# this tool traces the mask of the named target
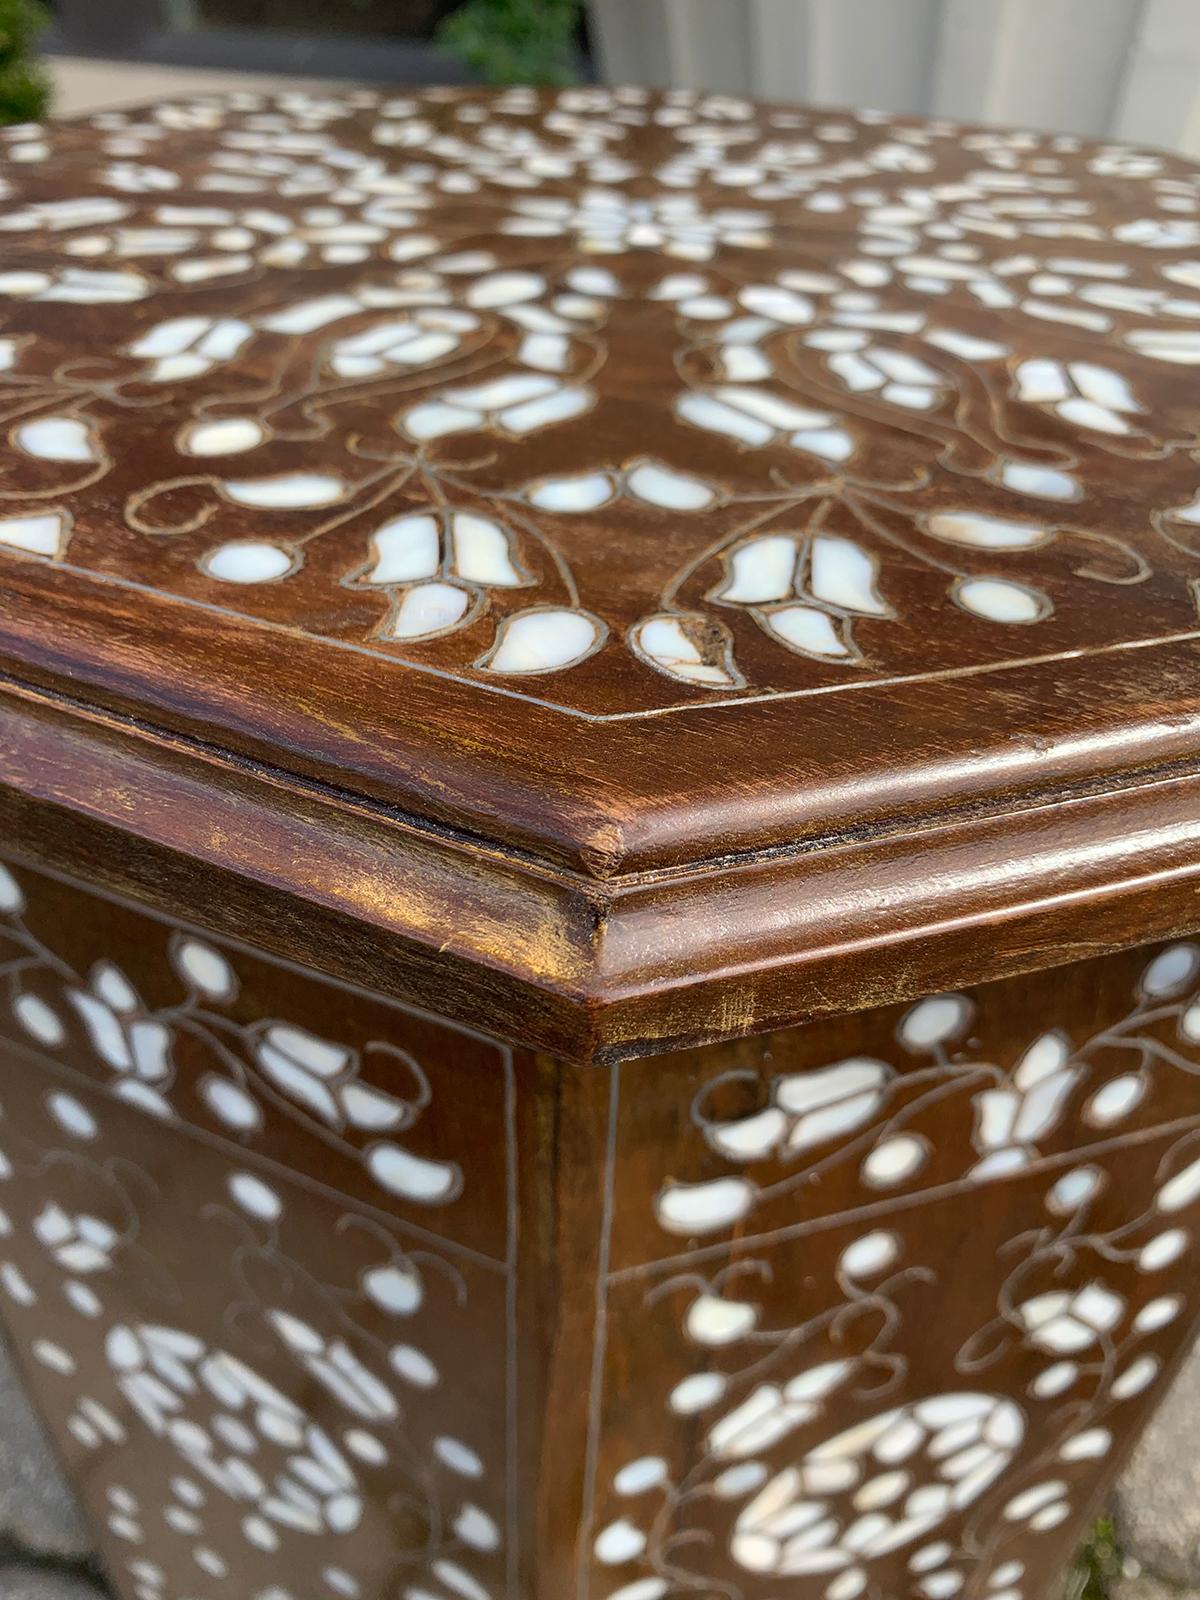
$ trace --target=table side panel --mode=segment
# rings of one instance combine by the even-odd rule
[[[734,1044],[621,1065],[612,1075],[611,1125],[585,1508],[574,1590],[580,1600],[671,1600],[701,1592],[736,1600],[871,1600],[1047,1596],[1124,1448],[1132,1441],[1195,1321],[1193,1240],[1199,1197],[1200,949],[1188,943],[1134,952]]]
[[[228,1591],[280,1600],[379,1600],[401,1586],[445,1600],[498,1600],[515,1592],[519,1578],[516,1091],[510,1051],[369,993],[203,935],[54,875],[0,864],[0,1307],[36,1397],[99,1537],[102,1557],[121,1593],[135,1600],[191,1600]]]

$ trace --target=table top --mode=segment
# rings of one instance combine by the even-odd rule
[[[1162,821],[1163,783],[1183,778],[1196,748],[1200,569],[1200,181],[1182,159],[1065,137],[749,103],[722,95],[581,87],[551,95],[463,90],[203,98],[0,134],[6,191],[0,216],[2,499],[0,510],[0,663],[17,684],[365,805],[537,869],[603,884],[703,874],[709,886],[751,863],[793,861],[792,896],[846,913],[849,889],[814,888],[815,860],[861,884],[870,849],[905,835],[909,896],[950,829],[989,823],[996,864],[1026,858],[1047,811],[1089,819],[1058,850],[1111,886],[1094,853]],[[1087,808],[1138,793],[1137,818]]]

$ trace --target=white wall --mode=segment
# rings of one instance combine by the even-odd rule
[[[602,71],[607,80],[709,88],[773,98],[943,114],[964,120],[1006,123],[1147,142],[1200,155],[1200,0],[589,0]]]

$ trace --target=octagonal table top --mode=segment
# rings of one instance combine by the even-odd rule
[[[523,860],[597,881],[720,869],[790,852],[841,861],[856,844],[997,815],[1018,859],[1041,807],[1136,790],[1151,806],[1196,746],[1200,535],[1200,182],[1185,160],[1063,136],[747,102],[723,95],[587,87],[559,92],[444,90],[204,97],[4,133],[0,245],[0,663],[15,682]],[[1090,822],[1095,849],[1136,824]]]

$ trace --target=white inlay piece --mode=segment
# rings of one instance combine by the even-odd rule
[[[257,1129],[262,1124],[262,1113],[256,1101],[240,1087],[223,1078],[211,1075],[201,1081],[200,1090],[202,1096],[214,1114],[227,1126],[241,1132]]]
[[[336,503],[344,497],[347,487],[343,479],[333,474],[295,472],[272,477],[242,480],[226,480],[222,485],[224,493],[237,504],[266,509],[279,508],[313,509]]]
[[[188,936],[176,940],[173,949],[173,958],[180,972],[194,989],[211,999],[228,1000],[235,994],[237,986],[235,974],[225,957],[211,946],[196,938]]]
[[[704,1294],[697,1297],[689,1308],[685,1322],[688,1333],[698,1344],[716,1347],[735,1342],[755,1327],[758,1317],[755,1307],[747,1303],[728,1300],[719,1295]]]
[[[606,1527],[596,1538],[594,1548],[597,1559],[605,1565],[618,1565],[638,1557],[645,1547],[645,1537],[635,1525],[625,1518]]]
[[[1106,1127],[1122,1120],[1134,1110],[1146,1094],[1146,1082],[1137,1074],[1122,1074],[1102,1086],[1092,1097],[1084,1109],[1083,1116],[1095,1126]]]
[[[928,1147],[920,1136],[904,1134],[890,1137],[880,1142],[863,1161],[861,1170],[864,1181],[873,1187],[886,1188],[903,1183],[916,1174],[928,1159]]]
[[[246,539],[231,541],[217,547],[202,558],[201,567],[207,574],[224,582],[243,584],[252,584],[277,580],[294,570],[297,558],[288,549],[263,541]]]
[[[384,523],[372,534],[370,543],[375,564],[365,576],[365,581],[374,584],[400,584],[423,578],[432,578],[438,571],[440,560],[439,522],[435,516],[423,513],[395,517]]]
[[[246,417],[231,417],[196,423],[183,430],[180,437],[180,447],[185,453],[207,457],[237,453],[254,448],[263,443],[266,437],[266,430],[257,419]]]
[[[1141,985],[1146,994],[1153,996],[1165,996],[1179,991],[1191,983],[1200,969],[1200,949],[1191,944],[1177,944],[1164,949],[1150,962],[1142,976]]]
[[[495,673],[529,674],[558,670],[581,661],[599,647],[604,633],[597,620],[582,611],[548,607],[531,609],[514,614],[502,623],[494,649],[477,664]]]
[[[1191,1237],[1186,1229],[1173,1228],[1156,1235],[1143,1247],[1138,1256],[1138,1266],[1141,1271],[1149,1273],[1161,1270],[1178,1259],[1188,1247]]]
[[[743,680],[731,669],[727,644],[722,640],[718,649],[710,645],[706,655],[684,626],[689,620],[699,622],[697,632],[702,641],[712,635],[712,628],[705,629],[703,619],[692,619],[666,614],[643,619],[631,632],[630,641],[636,652],[661,671],[681,681],[715,687],[735,687]]]
[[[1079,481],[1069,473],[1030,462],[1009,461],[1003,463],[1000,473],[1000,481],[1015,492],[1058,500],[1069,500],[1077,498],[1080,493]]]
[[[961,995],[950,994],[931,997],[918,1002],[906,1013],[899,1026],[898,1033],[901,1040],[911,1051],[926,1051],[944,1044],[961,1034],[970,1020],[972,1013],[971,1001]]]
[[[1160,1369],[1160,1362],[1155,1356],[1143,1355],[1134,1360],[1128,1367],[1113,1380],[1110,1392],[1114,1399],[1121,1400],[1131,1398],[1144,1391],[1156,1378]]]
[[[842,427],[801,429],[791,435],[790,443],[795,447],[833,462],[845,461],[854,453],[855,441],[850,432]]]
[[[0,911],[18,917],[25,909],[25,896],[17,880],[7,867],[0,863]]]
[[[728,576],[725,582],[714,594],[715,598],[738,604],[759,605],[784,599],[793,593],[798,552],[796,540],[789,534],[769,534],[753,538],[734,548],[726,557]]]
[[[727,1177],[696,1184],[668,1184],[657,1198],[655,1206],[659,1222],[669,1232],[685,1235],[700,1234],[723,1229],[747,1214],[752,1207],[757,1192],[754,1186],[743,1178]]]
[[[813,594],[817,599],[838,608],[871,615],[888,615],[888,607],[875,590],[876,566],[872,557],[853,541],[844,538],[821,534],[814,537],[811,546],[809,583]]]
[[[782,1077],[775,1085],[775,1099],[779,1107],[796,1118],[789,1135],[788,1146],[791,1150],[807,1149],[850,1131],[868,1121],[883,1102],[885,1088],[892,1076],[891,1070],[884,1063],[867,1058],[853,1058],[826,1068]]]
[[[21,1027],[40,1043],[48,1047],[56,1047],[65,1040],[65,1029],[60,1019],[47,1003],[38,996],[30,993],[21,993],[13,1003],[13,1013]]]
[[[585,472],[568,476],[543,479],[527,491],[529,501],[545,510],[561,513],[580,513],[590,511],[609,503],[617,494],[617,484],[610,474],[603,472]]]
[[[688,473],[678,471],[656,461],[643,461],[629,470],[626,480],[630,492],[636,497],[650,504],[678,511],[698,511],[711,505],[717,497],[715,489],[704,481]]]
[[[1133,1324],[1135,1330],[1140,1333],[1147,1334],[1155,1332],[1173,1322],[1182,1310],[1184,1303],[1181,1297],[1176,1295],[1160,1297],[1148,1303],[1135,1316]]]
[[[1125,334],[1125,342],[1139,354],[1154,359],[1179,364],[1200,364],[1200,331],[1190,329],[1152,328],[1148,329],[1135,329]]]
[[[1101,1190],[1105,1177],[1099,1168],[1083,1166],[1071,1170],[1056,1181],[1047,1194],[1046,1203],[1049,1209],[1060,1214],[1069,1214],[1077,1210]]]
[[[484,1464],[476,1452],[459,1440],[446,1436],[441,1436],[434,1441],[434,1450],[439,1458],[448,1468],[459,1476],[471,1479],[480,1479],[484,1472]],[[459,1587],[452,1582],[451,1587]]]
[[[1033,548],[1045,543],[1051,536],[1047,529],[1037,524],[966,511],[936,513],[929,517],[927,525],[932,535],[953,543],[975,547],[1008,550]]]
[[[14,442],[27,453],[45,460],[64,462],[94,462],[100,460],[86,424],[76,418],[59,416],[45,416],[19,425],[13,432]]]
[[[989,621],[1005,624],[1028,624],[1043,619],[1052,609],[1048,597],[1031,587],[1005,578],[989,577],[971,577],[957,580],[952,589],[953,596],[964,608]]]
[[[426,639],[450,631],[461,623],[472,603],[470,592],[457,585],[438,580],[415,584],[403,590],[386,626],[386,636],[397,639]]]
[[[851,1278],[874,1276],[885,1270],[897,1259],[899,1252],[899,1243],[895,1234],[877,1229],[855,1241],[842,1252],[838,1264],[841,1271]]]
[[[1045,358],[1035,358],[1021,362],[1015,370],[1018,398],[1030,403],[1047,405],[1064,420],[1079,427],[1107,434],[1127,434],[1132,430],[1126,417],[1140,412],[1142,408],[1123,377],[1109,369],[1087,362],[1061,362]]]
[[[296,303],[262,319],[261,326],[269,332],[293,335],[307,334],[332,322],[362,312],[363,304],[350,294],[333,294]]]
[[[435,1204],[443,1202],[453,1194],[461,1179],[454,1164],[420,1158],[392,1144],[377,1144],[367,1152],[367,1167],[376,1181],[391,1192],[422,1204]]]
[[[467,304],[478,309],[494,309],[538,298],[546,289],[546,280],[537,273],[518,271],[504,271],[478,279],[466,293]]]
[[[644,1457],[631,1462],[615,1474],[613,1482],[617,1493],[626,1496],[637,1496],[664,1483],[669,1477],[667,1462],[662,1457]]]
[[[1053,1290],[1031,1298],[1017,1308],[1034,1343],[1045,1350],[1058,1354],[1076,1354],[1100,1341],[1118,1325],[1125,1311],[1125,1300],[1097,1282],[1077,1291]]]
[[[709,1129],[708,1136],[713,1146],[730,1158],[739,1161],[748,1161],[764,1158],[775,1150],[788,1129],[788,1119],[778,1107],[768,1107],[761,1112],[730,1123],[716,1125]]]
[[[1102,1428],[1093,1428],[1075,1435],[1064,1444],[1059,1453],[1061,1458],[1068,1461],[1076,1461],[1102,1458],[1111,1448],[1112,1436],[1108,1429]]]
[[[250,1214],[268,1221],[276,1220],[282,1213],[282,1203],[276,1192],[267,1184],[255,1175],[243,1172],[232,1175],[229,1180],[230,1193],[239,1205]]]
[[[218,363],[230,360],[239,353],[254,332],[250,325],[238,319],[218,319],[202,316],[188,316],[168,320],[151,329],[128,346],[130,355],[151,361],[148,379],[157,382],[185,381],[206,374]]]
[[[1197,1158],[1176,1173],[1159,1189],[1155,1203],[1159,1210],[1169,1213],[1184,1209],[1200,1197],[1200,1158]]]
[[[1072,1362],[1065,1361],[1056,1363],[1046,1369],[1036,1377],[1031,1385],[1031,1392],[1040,1398],[1052,1398],[1064,1392],[1074,1384],[1079,1374],[1078,1365]]]
[[[99,1132],[99,1124],[82,1101],[76,1101],[74,1094],[59,1094],[46,1095],[46,1106],[55,1122],[75,1139],[94,1139]]]
[[[411,1315],[423,1302],[423,1292],[420,1278],[414,1270],[398,1265],[390,1265],[370,1270],[364,1277],[364,1286],[369,1296],[379,1306],[395,1315]]]
[[[669,1585],[667,1580],[655,1577],[641,1578],[621,1587],[608,1596],[608,1600],[663,1600],[668,1593]]]
[[[456,574],[466,580],[486,586],[518,586],[521,582],[521,576],[514,566],[511,558],[508,536],[498,523],[489,518],[472,513],[455,511],[450,516],[451,565]]]
[[[866,1586],[865,1562],[913,1543],[976,1500],[1008,1466],[1025,1433],[1021,1413],[1011,1402],[985,1395],[947,1394],[873,1416],[809,1451],[798,1464],[780,1471],[740,1513],[730,1548],[737,1563],[752,1571],[797,1577],[807,1573],[838,1573],[852,1581],[838,1592],[854,1596]],[[787,1431],[787,1400],[770,1386],[765,1386],[712,1431],[709,1442],[716,1451],[720,1427],[724,1453],[756,1448]],[[909,1470],[874,1473],[872,1456],[884,1459],[884,1440],[904,1432],[910,1456],[920,1450],[924,1479]],[[927,1573],[951,1557],[950,1548],[929,1546],[914,1559],[914,1570]],[[960,1470],[952,1441],[966,1432],[977,1442],[971,1470]],[[822,1489],[816,1484],[829,1473]]]
[[[68,525],[62,513],[46,513],[40,515],[5,517],[0,518],[0,546],[28,553],[53,557],[61,555],[64,549]]]
[[[723,1396],[727,1387],[727,1379],[721,1374],[714,1371],[694,1374],[683,1380],[672,1390],[668,1403],[671,1409],[681,1415],[690,1415],[716,1404]]]

